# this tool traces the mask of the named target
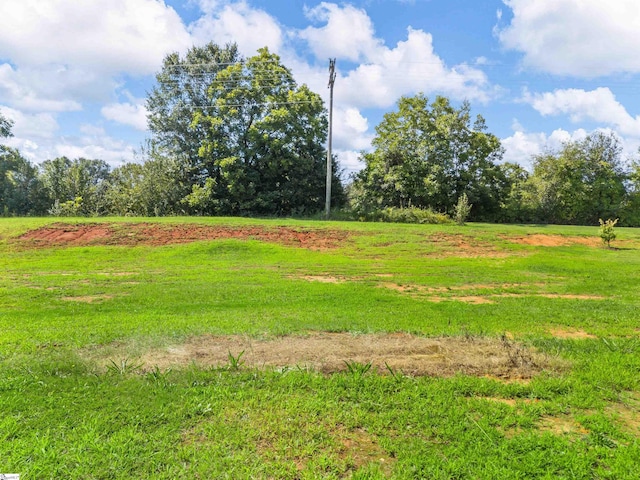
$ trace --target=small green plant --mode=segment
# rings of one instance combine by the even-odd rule
[[[614,229],[619,219],[611,220],[613,219],[608,219],[605,221],[599,218],[600,227],[599,231],[599,235],[605,245],[609,248],[611,248],[610,242],[616,239],[616,235]]]
[[[108,372],[115,375],[125,375],[133,373],[139,371],[143,364],[130,363],[129,359],[120,359],[119,363],[111,359],[110,363],[106,367]]]
[[[362,378],[370,370],[372,366],[372,362],[362,363],[355,361],[344,361],[348,372],[356,378]]]
[[[245,352],[243,349],[237,356],[234,356],[229,350],[228,355],[229,369],[235,371],[239,370],[244,363],[241,359],[242,355],[243,356]]]
[[[473,205],[469,203],[466,193],[463,193],[459,198],[457,203],[454,209],[454,219],[458,225],[464,225],[471,211]]]

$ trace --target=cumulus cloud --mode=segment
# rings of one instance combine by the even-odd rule
[[[72,97],[77,95],[77,91],[72,95],[65,95],[64,90],[68,88],[64,86],[64,80],[59,69],[50,67],[21,70],[14,69],[10,64],[0,64],[0,97],[11,106],[24,111],[47,111],[52,112],[77,111],[82,109],[80,102]],[[67,81],[73,80],[67,77]]]
[[[199,0],[199,5],[204,15],[188,27],[196,43],[202,44],[212,41],[221,45],[232,42],[237,43],[240,51],[246,56],[254,55],[258,49],[267,46],[272,52],[277,52],[281,49],[283,42],[283,31],[276,19],[264,11],[250,7],[245,1],[231,3],[207,0]]]
[[[566,142],[583,140],[588,134],[584,129],[578,129],[572,132],[562,129],[556,129],[550,134],[543,132],[526,132],[522,126],[516,121],[513,126],[517,128],[511,136],[501,139],[501,143],[505,150],[503,161],[519,164],[526,168],[531,169],[534,157],[548,151],[555,151],[562,147]]]
[[[524,53],[523,65],[554,74],[585,77],[589,78],[623,72],[640,73],[640,57],[637,53],[640,48],[640,37],[637,32],[640,21],[640,11],[637,0],[617,0],[610,2],[599,0],[502,0],[513,11],[513,17],[509,25],[497,32],[503,47]]]
[[[591,91],[587,91],[580,89],[563,89],[550,92],[532,94],[526,91],[524,95],[523,100],[544,116],[557,115],[568,115],[572,122],[579,122],[585,120],[591,120],[616,129],[622,134],[640,137],[640,116],[632,117],[622,104],[618,102],[609,88],[598,88]]]
[[[183,22],[174,10],[158,0],[93,0],[89,2],[71,2],[67,0],[22,0],[13,2],[0,2],[0,58],[11,58],[13,63],[22,66],[37,66],[50,64],[69,65],[107,74],[126,72],[133,74],[149,74],[157,69],[165,54],[176,49],[187,47],[191,42]]]
[[[147,131],[147,116],[148,112],[144,104],[144,100],[140,100],[136,103],[131,103],[127,102],[123,103],[114,103],[104,106],[101,110],[102,116],[109,120],[122,124],[131,126],[140,131]]]
[[[316,57],[321,58],[337,57],[353,61],[368,59],[372,58],[383,45],[382,41],[376,37],[372,21],[365,11],[348,4],[342,7],[332,3],[323,2],[314,8],[306,10],[306,15],[310,20],[326,23],[321,27],[309,27],[299,32],[299,37],[307,41]]]
[[[314,20],[324,22],[324,26],[307,28],[299,32],[298,36],[307,42],[312,52],[319,58],[337,57],[339,73],[337,97],[340,102],[361,108],[374,107],[387,107],[393,105],[400,96],[418,92],[446,94],[458,100],[466,99],[484,102],[489,100],[495,93],[490,86],[486,75],[480,70],[465,64],[449,67],[444,62],[434,51],[432,35],[421,30],[408,28],[406,39],[391,47],[385,45],[383,40],[377,37],[371,21],[366,12],[349,5],[340,6],[325,2],[307,11],[307,15]],[[350,62],[362,62],[353,70],[342,70],[340,59]]]

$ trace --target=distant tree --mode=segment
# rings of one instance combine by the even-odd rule
[[[484,119],[478,115],[472,125],[469,103],[465,102],[459,109],[454,108],[446,97],[437,97],[431,105],[423,94],[412,97],[403,97],[399,100],[397,110],[386,114],[376,129],[377,134],[373,141],[374,152],[362,155],[366,167],[355,176],[351,191],[352,204],[356,211],[364,212],[389,207],[423,207],[452,213],[459,198],[466,193],[469,203],[473,204],[472,219],[489,218],[498,213],[506,185],[506,180],[503,172],[497,163],[502,157],[503,150],[497,137],[487,132]]]
[[[38,169],[20,154],[18,150],[12,149],[5,146],[0,146],[0,215],[10,216],[40,215],[46,213],[47,203],[44,188],[38,177]]]
[[[222,48],[212,42],[204,46],[191,48],[183,57],[178,53],[171,53],[164,58],[162,69],[156,76],[156,84],[149,94],[146,104],[148,111],[148,122],[151,133],[149,148],[153,156],[157,155],[172,158],[183,163],[188,185],[186,195],[190,190],[190,184],[203,182],[209,173],[199,153],[207,134],[205,125],[192,122],[196,109],[204,116],[215,112],[206,106],[210,104],[209,89],[215,84],[218,73],[239,60],[240,56],[236,45],[231,43]]]
[[[152,156],[142,164],[134,163],[127,163],[113,170],[105,187],[104,195],[107,213],[115,215],[124,216],[160,216],[184,213],[184,208],[181,204],[184,187],[175,180],[182,177],[181,164],[174,159],[157,156]]]
[[[622,151],[619,140],[615,135],[598,132],[580,141],[567,142],[558,152],[551,152],[535,157],[533,171],[529,181],[540,220],[549,223],[576,224],[597,224],[600,218],[617,218],[626,196],[625,182],[627,177],[622,159]]]
[[[326,111],[320,96],[310,91],[306,85],[298,86],[289,70],[281,63],[280,58],[264,48],[245,62],[230,65],[220,71],[211,83],[208,94],[211,107],[196,110],[193,126],[206,133],[199,152],[207,177],[193,186],[191,194],[184,200],[193,211],[209,214],[260,215],[283,215],[308,213],[320,211],[324,205],[327,121]],[[342,187],[338,177],[334,174],[333,182],[335,199],[342,199]]]
[[[104,194],[105,182],[109,178],[110,168],[104,160],[93,160],[82,158],[71,160],[66,157],[60,157],[55,159],[46,161],[41,164],[41,179],[49,198],[50,207],[56,203],[61,204],[68,201],[76,201],[77,198],[82,198],[82,203],[78,213],[84,215],[97,215],[102,213],[101,209],[103,204],[102,195]]]

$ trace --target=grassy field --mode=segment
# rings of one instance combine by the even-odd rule
[[[235,219],[102,219],[80,220],[32,219],[0,219],[0,473],[20,473],[22,479],[200,478],[509,479],[521,478],[612,479],[638,478],[640,460],[640,229],[618,228],[613,250],[599,246],[598,227],[468,225],[463,227]],[[436,350],[395,353],[397,363],[373,356],[376,342],[391,338],[440,342]],[[369,347],[341,354],[332,366],[321,358],[332,353],[331,342],[318,352],[315,342],[325,332]],[[279,348],[295,341],[326,368],[301,360],[277,364]],[[58,236],[22,238],[25,233],[53,225]],[[479,350],[489,352],[466,364],[452,355]],[[410,362],[429,361],[429,375],[414,375]],[[198,228],[190,243],[162,240]],[[103,236],[71,238],[88,224]],[[261,359],[258,347],[269,350],[276,360]],[[216,345],[224,350],[222,359],[207,354]]]

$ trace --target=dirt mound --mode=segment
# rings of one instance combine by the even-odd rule
[[[330,230],[297,229],[289,227],[237,226],[213,226],[198,224],[115,223],[83,224],[55,223],[26,233],[19,237],[20,241],[36,247],[101,245],[150,245],[154,246],[194,242],[195,241],[225,239],[251,239],[317,250],[336,248],[347,239],[348,233],[344,231]]]
[[[199,366],[229,366],[232,362],[232,357],[247,367],[296,368],[310,368],[328,374],[371,363],[372,369],[382,373],[390,373],[389,369],[396,373],[417,376],[450,376],[459,373],[480,376],[488,376],[505,380],[527,380],[544,369],[558,369],[558,364],[552,365],[548,358],[522,345],[505,338],[465,337],[424,338],[406,334],[367,334],[357,335],[346,333],[314,333],[302,336],[288,336],[262,340],[239,336],[215,336],[207,335],[194,337],[183,343],[149,351],[134,360],[148,370],[157,367],[162,369],[178,366],[187,366],[193,363]],[[91,357],[107,364],[115,358],[122,358],[122,347],[116,348],[106,346],[87,354]]]
[[[505,239],[511,242],[525,245],[534,246],[554,247],[561,246],[584,245],[594,247],[601,246],[602,244],[601,240],[597,238],[574,236],[553,235],[543,234],[532,234],[521,237],[507,237]]]

